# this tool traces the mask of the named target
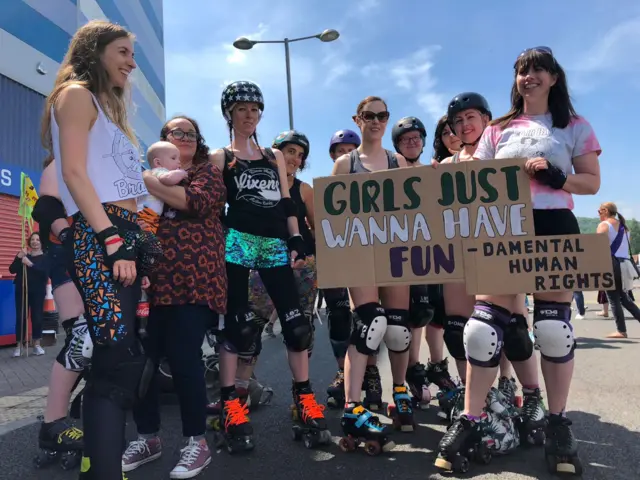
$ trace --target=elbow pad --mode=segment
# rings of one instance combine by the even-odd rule
[[[287,197],[288,198],[283,198],[282,197],[281,202],[283,206],[285,215],[287,218],[290,217],[297,217],[298,209],[296,204],[291,198]]]
[[[536,171],[534,175],[535,180],[554,189],[559,190],[563,188],[567,180],[567,176],[564,171],[557,167],[552,164],[547,160],[547,169]]]
[[[52,196],[45,195],[39,198],[34,206],[32,217],[38,224],[51,224],[58,219],[66,219],[66,211],[61,201]]]

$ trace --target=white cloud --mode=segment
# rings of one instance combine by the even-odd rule
[[[406,57],[388,62],[368,64],[362,71],[362,75],[366,78],[382,85],[392,80],[391,88],[396,87],[409,95],[411,101],[416,103],[434,120],[439,119],[444,113],[447,100],[446,96],[437,89],[437,81],[433,74],[434,56],[442,47],[435,45],[422,48]]]
[[[640,73],[640,54],[640,16],[615,25],[591,47],[576,57],[566,69],[571,72],[571,84],[574,89],[585,93],[593,89],[608,77],[631,73]]]
[[[360,13],[369,13],[374,9],[380,6],[380,0],[360,0],[356,5],[356,10]]]

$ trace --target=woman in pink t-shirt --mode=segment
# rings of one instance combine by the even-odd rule
[[[480,160],[506,158],[527,158],[525,169],[530,176],[535,234],[539,236],[579,234],[580,230],[572,210],[574,206],[572,195],[595,195],[600,187],[599,155],[601,151],[597,138],[588,122],[577,115],[571,103],[564,71],[548,47],[536,47],[523,51],[515,62],[510,112],[494,121],[484,132],[474,156]],[[539,293],[534,295],[534,333],[542,358],[542,367],[548,398],[549,412],[545,453],[549,469],[554,472],[580,473],[582,469],[577,454],[577,444],[570,427],[571,421],[566,418],[565,411],[573,371],[575,342],[571,319],[572,291],[556,293]],[[499,355],[505,332],[500,326],[499,317],[518,308],[516,295],[478,295],[474,313],[465,326],[465,347],[470,366],[466,387],[467,401],[465,412],[470,417],[462,421],[463,428],[452,434],[449,451],[461,446],[463,436],[474,429],[474,416],[480,416],[485,403],[486,392],[495,379],[495,368],[486,368],[493,357]],[[446,451],[447,456],[456,452]]]

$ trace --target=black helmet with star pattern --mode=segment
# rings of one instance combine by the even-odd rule
[[[259,87],[255,83],[248,81],[236,81],[226,86],[222,94],[221,101],[221,108],[224,118],[228,121],[230,121],[230,110],[235,103],[242,102],[253,102],[258,104],[261,112],[264,111],[264,101],[262,93]]]

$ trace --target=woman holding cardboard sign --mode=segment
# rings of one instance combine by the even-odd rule
[[[512,106],[506,115],[494,121],[484,132],[475,155],[479,160],[499,158],[528,158],[524,168],[530,176],[535,233],[539,236],[579,234],[580,230],[573,212],[573,194],[594,195],[600,188],[599,155],[601,151],[597,138],[588,122],[576,114],[570,100],[565,73],[548,47],[536,47],[523,51],[514,63],[514,81],[511,94]],[[573,371],[575,342],[570,322],[572,291],[557,293],[534,294],[534,333],[542,358],[542,369],[548,393],[549,414],[546,432],[545,454],[550,471],[580,474],[582,469],[577,453],[577,444],[570,427],[572,422],[565,417],[565,410]],[[491,346],[491,339],[504,338],[504,319],[518,307],[516,295],[478,295],[474,314],[465,327],[465,349],[470,362],[464,416],[459,429],[451,434],[450,446],[455,447],[473,428],[475,417],[481,414],[485,395],[495,377],[495,368],[500,349]],[[450,448],[443,453],[452,454]]]
[[[368,358],[376,354],[383,339],[388,347],[393,379],[393,397],[395,405],[394,423],[404,431],[414,431],[414,422],[411,401],[405,383],[411,337],[409,326],[409,286],[380,287],[366,287],[350,288],[349,292],[357,315],[346,356],[344,369],[346,402],[342,422],[345,437],[339,442],[343,451],[355,450],[359,437],[367,439],[367,450],[372,454],[391,450],[395,445],[389,441],[386,427],[360,403],[361,390]],[[405,157],[383,149],[382,141],[389,117],[386,103],[379,97],[370,96],[361,101],[353,118],[362,131],[362,143],[355,151],[336,159],[332,175],[365,173],[407,167]]]

